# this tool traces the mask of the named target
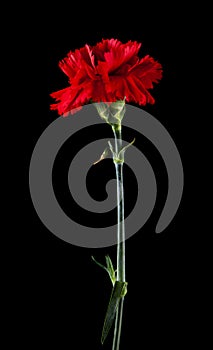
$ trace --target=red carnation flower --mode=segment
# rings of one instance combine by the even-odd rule
[[[94,46],[85,45],[83,48],[68,53],[67,57],[58,64],[61,69],[68,77],[70,85],[66,88],[51,94],[51,97],[55,98],[57,103],[51,105],[51,109],[58,110],[59,115],[69,112],[73,113],[84,105],[92,102],[113,102],[126,99],[127,102],[133,102],[142,105],[149,103],[153,104],[155,101],[148,90],[153,88],[153,83],[158,83],[162,76],[162,65],[148,55],[143,58],[139,58],[138,54],[141,44],[136,42],[129,41],[124,44],[114,38],[109,40],[104,40]]]

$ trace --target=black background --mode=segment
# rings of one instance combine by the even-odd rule
[[[116,38],[122,41],[133,40],[144,43],[139,55],[149,54],[162,64],[164,72],[162,81],[154,89],[152,93],[156,100],[156,105],[143,107],[161,122],[172,136],[179,150],[185,171],[187,123],[185,117],[187,109],[184,103],[187,97],[187,82],[185,72],[189,52],[188,41],[190,30],[186,30],[187,14],[178,7],[167,7],[134,9],[125,8],[124,4],[118,8],[108,6],[94,9],[94,5],[90,4],[87,8],[59,9],[54,14],[38,17],[38,21],[29,24],[29,30],[34,26],[39,29],[31,32],[31,41],[27,47],[31,60],[28,64],[31,68],[31,87],[28,100],[31,117],[26,138],[27,146],[24,156],[29,167],[30,158],[37,140],[48,125],[59,116],[56,112],[50,111],[49,106],[53,101],[48,94],[67,86],[67,78],[58,67],[58,63],[69,51],[81,47],[87,43],[92,45],[104,38]],[[57,345],[61,349],[101,349],[100,338],[103,321],[111,289],[110,282],[105,272],[92,262],[91,254],[104,263],[104,257],[107,253],[116,262],[116,248],[90,249],[70,245],[56,237],[43,226],[34,209],[27,189],[25,199],[24,229],[23,262],[20,269],[19,284],[21,298],[20,307],[24,322],[23,326],[24,332],[22,340],[27,346],[31,343],[46,347]],[[157,177],[158,189],[157,203],[151,216],[141,230],[126,242],[127,278],[129,285],[125,306],[121,349],[150,349],[157,345],[170,348],[190,342],[189,324],[193,316],[190,283],[193,273],[193,261],[189,257],[190,251],[189,246],[191,237],[185,214],[187,192],[186,181],[182,202],[174,219],[162,234],[155,235],[155,227],[164,204],[167,188],[166,171],[158,151],[143,137],[136,139],[136,146],[142,150],[152,165]],[[54,188],[62,206],[72,217],[82,216],[85,223],[90,220],[95,226],[98,220],[114,221],[116,212],[112,212],[110,217],[96,218],[84,215],[67,194],[66,175],[69,149],[73,144],[71,138],[55,165],[53,177]],[[114,176],[113,163],[107,160],[98,165],[88,176],[88,189],[93,198],[100,200],[105,199],[105,182]],[[124,166],[124,181],[126,201],[126,214],[130,213],[136,200],[137,186],[134,176],[127,166]],[[94,137],[82,132],[74,148],[75,152]],[[98,137],[111,137],[111,132],[107,125],[99,131]],[[123,139],[131,141],[136,135],[124,129]],[[111,349],[112,333],[103,348]]]

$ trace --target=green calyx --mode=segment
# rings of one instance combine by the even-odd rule
[[[125,97],[124,100],[119,100],[115,102],[103,102],[95,103],[95,106],[97,110],[100,117],[106,122],[112,126],[113,125],[117,125],[121,124],[121,122],[125,114],[125,109],[126,111],[125,104]]]

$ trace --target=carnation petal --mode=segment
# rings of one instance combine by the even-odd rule
[[[57,102],[51,105],[51,109],[58,110],[59,114],[69,113],[71,110],[75,111],[91,101],[98,102],[114,102],[126,98],[126,102],[134,102],[144,106],[147,103],[155,103],[154,99],[148,90],[152,88],[154,83],[158,83],[162,76],[162,65],[148,55],[139,60],[138,54],[141,44],[135,41],[129,41],[125,44],[118,40],[113,39],[105,39],[93,46],[86,45],[81,48],[69,53],[59,64],[60,69],[69,77],[70,86],[66,88],[50,94]]]
[[[150,89],[153,88],[153,83],[158,83],[158,82],[162,77],[162,68],[161,64],[156,61],[151,57],[147,55],[138,62],[130,69],[129,73],[139,78],[143,84],[143,85],[146,89]]]

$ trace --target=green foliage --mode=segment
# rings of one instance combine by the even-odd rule
[[[93,261],[99,266],[105,270],[106,270],[109,275],[110,278],[113,285],[113,287],[116,281],[116,269],[115,271],[111,260],[108,254],[107,256],[106,254],[105,258],[106,262],[106,266],[100,263],[92,256]]]
[[[102,333],[101,340],[102,344],[103,344],[111,328],[114,321],[117,309],[121,298],[122,298],[126,295],[127,291],[127,282],[123,282],[119,281],[116,280],[116,272],[114,269],[113,264],[108,254],[105,257],[106,262],[106,266],[100,263],[92,256],[92,260],[99,266],[103,269],[108,273],[110,278],[113,285],[113,287],[110,299],[105,318]]]
[[[116,281],[114,285],[109,303],[107,310],[103,327],[101,340],[102,344],[103,344],[106,339],[113,324],[118,306],[121,298],[123,298],[127,292],[127,282],[124,282]]]

